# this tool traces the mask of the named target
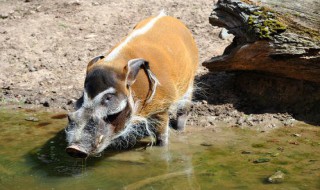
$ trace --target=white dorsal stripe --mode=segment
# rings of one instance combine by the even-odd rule
[[[133,31],[126,39],[111,52],[109,53],[105,59],[105,62],[108,62],[114,60],[123,48],[124,47],[131,41],[138,36],[139,36],[145,33],[151,29],[154,25],[161,17],[166,16],[165,12],[163,9],[158,16],[152,19],[143,27]]]

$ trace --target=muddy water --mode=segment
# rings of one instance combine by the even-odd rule
[[[139,146],[132,150],[122,151],[107,150],[104,155],[98,158],[89,158],[85,160],[71,158],[64,153],[65,143],[63,129],[66,123],[63,115],[58,115],[42,112],[35,112],[28,110],[9,110],[1,109],[0,116],[0,189],[151,189],[320,189],[320,128],[304,124],[300,124],[293,127],[285,127],[269,132],[264,132],[228,127],[223,127],[214,130],[210,128],[202,129],[191,127],[184,133],[178,133],[171,131],[170,143],[169,147],[149,147]],[[277,171],[284,172],[283,183],[273,184],[268,183],[267,178]]]

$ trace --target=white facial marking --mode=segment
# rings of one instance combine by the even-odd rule
[[[114,93],[117,91],[112,87],[111,87],[106,90],[100,93],[96,96],[95,95],[94,99],[90,99],[89,100],[88,95],[86,91],[84,91],[84,98],[83,107],[87,108],[91,108],[100,103],[101,102],[101,98],[106,94],[110,93]]]
[[[163,11],[161,11],[159,15],[156,17],[152,19],[143,27],[133,31],[125,40],[110,53],[109,53],[105,59],[105,62],[108,62],[114,60],[123,48],[124,47],[131,41],[138,36],[142,35],[149,31],[154,25],[161,17],[166,16],[165,12]]]

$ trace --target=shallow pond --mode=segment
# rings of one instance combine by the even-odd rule
[[[293,127],[285,127],[264,133],[257,131],[230,127],[210,128],[203,128],[189,127],[186,132],[180,134],[171,129],[170,143],[168,147],[146,147],[142,144],[131,150],[121,151],[107,150],[103,156],[96,158],[90,158],[86,160],[70,158],[64,151],[66,145],[63,130],[66,123],[64,116],[45,112],[35,112],[31,110],[23,110],[1,109],[0,114],[0,189],[151,189],[320,189],[320,128],[304,124],[300,124]],[[267,179],[277,171],[281,171],[285,175],[282,183],[270,184]]]

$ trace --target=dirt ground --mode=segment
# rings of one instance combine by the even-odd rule
[[[225,47],[230,43],[231,39],[223,40],[219,38],[220,28],[211,26],[208,21],[208,17],[212,9],[213,1],[203,0],[185,0],[181,1],[167,0],[152,0],[148,1],[138,0],[127,1],[123,0],[112,1],[108,0],[58,0],[0,0],[0,80],[0,97],[1,105],[17,104],[22,105],[27,104],[72,110],[73,102],[81,95],[85,74],[86,64],[94,57],[103,54],[116,44],[141,20],[152,15],[157,15],[163,8],[170,15],[181,19],[193,33],[199,48],[200,56],[200,63],[214,56],[221,55]],[[233,74],[220,73],[208,75],[202,66],[196,79],[198,88],[196,94],[189,125],[213,128],[222,124],[229,126],[244,127],[242,126],[255,127],[260,130],[285,125],[292,125],[294,119],[288,114],[267,113],[259,114],[248,114],[235,108],[234,102],[237,102],[232,86]]]

